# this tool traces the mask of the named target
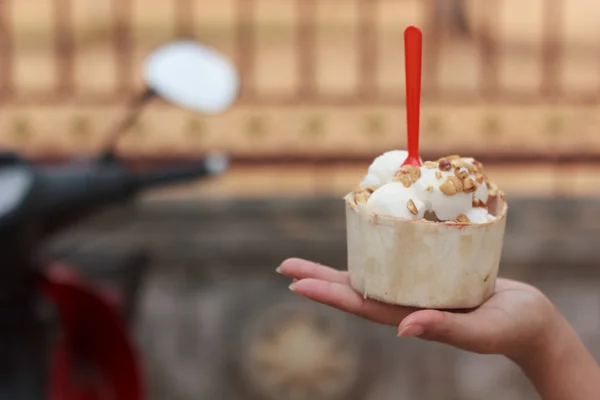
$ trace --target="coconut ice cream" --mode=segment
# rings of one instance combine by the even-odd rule
[[[348,266],[352,286],[367,297],[388,303],[427,308],[468,308],[478,306],[492,295],[498,270],[506,220],[507,207],[504,194],[484,174],[483,165],[473,158],[450,156],[434,161],[426,161],[421,167],[401,166],[408,155],[406,151],[394,150],[385,153],[375,159],[358,187],[346,196],[347,238],[348,242]]]

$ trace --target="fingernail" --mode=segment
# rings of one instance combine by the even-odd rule
[[[398,337],[412,337],[419,336],[424,333],[424,329],[422,326],[418,325],[408,325],[399,330]]]
[[[277,273],[281,274],[281,267],[277,267],[275,271]]]
[[[294,291],[294,283],[293,283],[289,285],[289,291],[290,289],[293,293]]]

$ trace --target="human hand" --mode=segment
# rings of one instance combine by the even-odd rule
[[[398,335],[403,337],[414,336],[443,343],[469,351],[484,354],[503,354],[516,361],[520,357],[526,357],[533,351],[543,352],[546,345],[553,340],[553,335],[562,323],[562,318],[550,301],[536,288],[520,282],[503,279],[497,279],[494,295],[480,307],[470,310],[427,310],[392,305],[365,298],[351,288],[348,273],[305,260],[297,259],[287,259],[278,267],[278,272],[293,279],[291,290],[310,299],[362,317],[377,323],[398,326]]]

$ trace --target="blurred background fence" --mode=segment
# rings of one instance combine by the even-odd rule
[[[103,104],[132,98],[140,88],[139,60],[148,49],[172,36],[196,38],[209,42],[235,59],[242,73],[243,89],[239,104],[258,105],[300,105],[304,104],[345,105],[359,104],[398,105],[403,103],[402,28],[411,23],[423,27],[425,34],[424,98],[433,102],[474,104],[482,100],[524,104],[552,101],[597,105],[600,99],[600,57],[595,32],[593,1],[536,0],[524,5],[514,0],[483,2],[464,0],[347,0],[225,0],[221,2],[186,0],[155,1],[117,0],[102,2],[66,0],[5,0],[2,4],[2,67],[0,90],[2,101],[59,104],[76,102]]]
[[[224,176],[207,183],[159,193],[141,204],[136,215],[110,214],[106,219],[93,221],[57,243],[85,242],[87,250],[105,253],[138,246],[151,246],[156,266],[146,288],[139,336],[145,352],[154,399],[300,400],[276,384],[278,371],[293,377],[335,358],[344,360],[332,376],[306,378],[316,400],[467,399],[534,399],[531,388],[510,363],[420,342],[396,340],[393,332],[307,303],[285,292],[286,282],[272,276],[276,265],[283,257],[299,255],[341,267],[345,265],[344,218],[339,198],[358,182],[372,158],[385,150],[405,147],[403,29],[413,23],[424,30],[424,77],[421,145],[426,158],[459,153],[481,159],[491,177],[507,191],[511,205],[502,274],[539,284],[565,313],[596,355],[600,348],[600,306],[597,240],[600,229],[600,36],[600,2],[594,0],[5,0],[0,3],[0,147],[18,150],[43,163],[96,152],[105,141],[106,132],[142,88],[141,62],[152,49],[175,38],[189,37],[213,46],[234,60],[242,75],[242,95],[234,108],[218,116],[199,116],[156,101],[145,111],[137,125],[119,143],[120,153],[134,165],[165,163],[222,149],[232,156],[232,168]],[[269,360],[277,367],[262,369],[258,358],[266,353],[287,356]],[[307,361],[305,355],[321,354]]]

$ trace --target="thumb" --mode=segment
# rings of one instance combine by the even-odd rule
[[[442,343],[473,352],[484,353],[493,353],[500,332],[495,329],[495,324],[483,316],[478,315],[477,311],[462,314],[436,310],[421,310],[413,313],[406,317],[401,323],[398,330],[398,336],[406,337],[417,336],[423,339]]]

